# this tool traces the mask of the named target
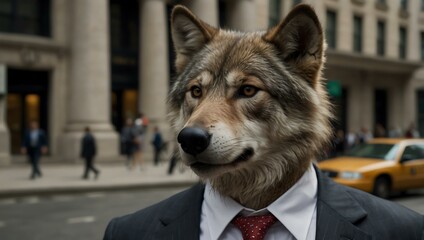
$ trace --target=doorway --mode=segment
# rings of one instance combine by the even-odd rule
[[[30,122],[35,121],[39,122],[40,128],[48,132],[48,87],[49,71],[41,71],[25,70],[9,68],[7,71],[7,84],[8,88],[7,101],[7,122],[10,133],[11,154],[20,154],[20,149],[25,132]]]
[[[378,125],[376,124],[380,124],[385,128],[383,129],[387,129],[387,124],[388,106],[388,102],[387,95],[388,97],[387,90],[385,89],[375,89],[374,96],[375,96],[374,101],[374,126]]]
[[[416,94],[417,96],[417,125],[420,136],[424,136],[424,89],[419,89]]]
[[[124,126],[127,118],[135,119],[138,113],[137,106],[137,102],[138,96],[137,89],[126,89],[119,91],[112,91],[112,122],[118,132],[120,132]]]

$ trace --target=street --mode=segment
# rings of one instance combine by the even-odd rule
[[[23,239],[39,240],[52,239],[68,240],[81,239],[101,239],[107,224],[114,217],[124,215],[145,207],[159,201],[184,189],[180,187],[178,188],[166,188],[109,192],[96,192],[65,195],[38,196],[4,199],[0,199],[0,236],[1,240]],[[424,214],[424,190],[420,190],[392,198],[392,200],[397,202],[423,214]]]
[[[101,239],[108,222],[114,217],[123,215],[134,212],[139,209],[146,207],[158,201],[183,190],[183,188],[163,188],[159,189],[151,189],[135,191],[109,192],[95,192],[82,194],[66,195],[60,195],[6,199],[0,199],[0,239],[5,240],[14,240],[18,239],[39,240],[54,239],[63,240],[88,239],[92,240],[97,239]]]

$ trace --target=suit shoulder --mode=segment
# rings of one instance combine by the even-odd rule
[[[161,217],[166,213],[180,211],[188,207],[192,204],[192,200],[195,195],[203,194],[201,185],[199,184],[189,189],[176,194],[160,202],[133,213],[112,219],[109,223],[106,230],[104,239],[143,239],[158,230],[162,225]]]
[[[384,215],[384,214],[388,213],[388,210],[393,210],[393,214],[395,214],[399,217],[402,217],[403,215],[421,217],[421,215],[414,211],[399,204],[395,202],[380,198],[373,195],[372,194],[355,189],[346,187],[348,193],[365,209],[372,213],[379,210],[387,210],[379,213]]]
[[[359,203],[362,208],[366,210],[367,214],[366,220],[359,225],[371,224],[373,228],[381,228],[388,232],[395,232],[394,236],[400,232],[407,232],[410,234],[421,237],[424,232],[424,216],[395,202],[380,198],[365,192],[359,190],[346,187],[346,191]],[[420,237],[415,239],[421,239]]]

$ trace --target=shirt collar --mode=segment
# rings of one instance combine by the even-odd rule
[[[315,170],[312,165],[311,165],[300,179],[289,190],[266,208],[290,231],[290,232],[296,239],[301,240],[306,239],[311,222],[316,206],[317,198],[318,182]]]
[[[271,204],[267,208],[256,211],[244,207],[231,198],[221,195],[212,188],[209,182],[206,183],[204,195],[205,215],[207,219],[211,239],[218,239],[232,219],[241,212],[244,215],[258,215],[269,211],[285,226],[296,239],[301,240],[306,239],[313,214],[315,210],[317,198],[317,177],[312,164],[300,179],[290,189]]]
[[[206,213],[205,214],[207,218],[208,225],[210,234],[211,234],[211,239],[217,239],[222,233],[227,226],[231,221],[238,213],[245,208],[229,197],[221,195],[212,188],[208,181],[206,184],[204,195],[204,201]]]

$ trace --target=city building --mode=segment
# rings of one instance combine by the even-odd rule
[[[327,80],[327,88],[334,103],[337,120],[335,127],[350,132],[358,132],[362,127],[374,131],[377,124],[381,125],[387,130],[398,130],[403,133],[412,124],[416,124],[422,136],[424,132],[424,69],[421,64],[424,59],[424,1],[412,0],[311,0],[306,2],[314,6],[325,30],[327,42],[327,64],[323,74]],[[283,15],[287,13],[291,4],[284,0]]]
[[[424,56],[424,1],[412,0],[303,0],[77,0],[0,0],[0,164],[9,164],[19,152],[23,134],[29,121],[37,120],[48,133],[50,157],[62,161],[75,161],[79,155],[80,140],[85,126],[90,126],[98,140],[100,160],[115,159],[119,154],[120,139],[119,132],[126,118],[136,116],[139,111],[149,117],[151,125],[158,125],[165,133],[169,128],[166,118],[166,96],[175,71],[173,65],[174,54],[169,31],[169,19],[172,6],[183,3],[210,25],[244,31],[263,30],[278,23],[294,5],[304,2],[314,6],[324,27],[328,44],[326,69],[324,75],[328,81],[327,87],[334,103],[337,120],[333,125],[346,131],[358,131],[362,126],[372,130],[378,122],[387,129],[394,128],[404,129],[414,122],[424,135],[424,68],[420,67]]]

